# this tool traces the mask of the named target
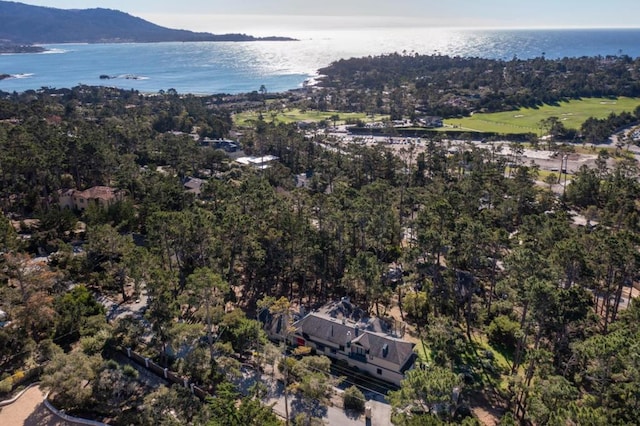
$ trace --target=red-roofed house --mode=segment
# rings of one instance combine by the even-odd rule
[[[91,203],[95,203],[104,208],[109,206],[117,201],[123,200],[125,195],[124,191],[106,186],[95,186],[82,191],[73,189],[65,190],[60,193],[59,204],[63,208],[82,210],[86,209]]]

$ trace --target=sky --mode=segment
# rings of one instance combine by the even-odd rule
[[[358,26],[407,26],[517,28],[583,28],[640,27],[640,1],[636,0],[396,0],[323,0],[317,1],[287,0],[103,0],[26,0],[21,3],[67,9],[100,7],[119,10],[167,27],[219,33],[226,32],[251,32],[257,35],[264,31],[278,30],[282,33],[289,29],[331,29]]]

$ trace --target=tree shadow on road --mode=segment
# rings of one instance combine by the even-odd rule
[[[32,413],[26,418],[24,422],[24,426],[58,426],[67,425],[68,423],[60,419],[54,415],[45,407],[44,403],[40,403]]]
[[[300,397],[297,394],[291,403],[291,412],[294,417],[298,414],[303,413],[311,417],[317,418],[321,419],[327,416],[328,411],[327,406],[316,400],[310,401]]]
[[[362,414],[359,412],[355,410],[349,409],[344,409],[344,412],[346,416],[350,419],[354,420],[358,420]]]

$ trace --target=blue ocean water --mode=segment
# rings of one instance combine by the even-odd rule
[[[287,42],[102,44],[47,45],[48,53],[0,55],[0,74],[9,74],[16,77],[0,81],[0,91],[21,91],[46,87],[64,88],[81,84],[114,86],[146,92],[174,89],[181,93],[205,94],[250,92],[264,86],[271,92],[295,89],[316,75],[318,69],[340,59],[396,52],[483,57],[496,59],[529,58],[543,56],[551,58],[625,54],[634,57],[640,56],[640,29],[506,30],[423,28],[356,28],[327,31],[316,30],[297,33],[298,41]],[[101,80],[99,75],[108,75],[116,78]]]

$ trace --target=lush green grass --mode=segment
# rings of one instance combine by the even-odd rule
[[[484,334],[478,332],[474,333],[471,341],[465,340],[464,351],[460,353],[460,359],[455,367],[455,371],[460,373],[464,372],[473,376],[475,382],[470,386],[473,388],[485,389],[490,387],[496,390],[505,390],[508,385],[508,375],[512,367],[513,359],[513,353],[497,347],[492,346]],[[428,364],[433,363],[433,357],[427,341],[422,341],[417,343],[415,349],[421,362]],[[520,374],[523,372],[521,367],[518,372]]]
[[[567,128],[578,129],[584,121],[590,117],[605,118],[612,112],[618,114],[624,111],[632,112],[640,103],[640,98],[620,98],[615,99],[599,98],[588,98],[563,102],[556,106],[546,105],[536,109],[528,108],[522,108],[517,111],[494,113],[479,113],[460,119],[445,119],[445,127],[440,130],[451,130],[451,126],[462,131],[494,132],[499,133],[534,133],[541,136],[543,131],[540,127],[540,122],[544,119],[554,116],[559,118]]]
[[[548,176],[553,175],[557,178],[560,172],[558,171],[551,171],[540,169],[538,172],[537,180],[543,182]]]
[[[467,351],[464,356],[467,365],[471,365],[481,375],[481,383],[488,384],[497,389],[505,390],[507,386],[507,373],[511,370],[513,359],[513,354],[498,348],[493,347],[488,341],[486,335],[477,333],[473,337],[472,341],[467,343]],[[493,360],[489,360],[485,354],[491,353]]]
[[[426,363],[428,364],[432,362],[431,350],[428,346],[428,343],[423,340],[421,340],[419,344],[418,342],[415,347],[415,351],[416,351],[421,362]]]
[[[389,118],[387,116],[377,115],[372,118],[364,113],[354,113],[329,111],[307,110],[303,111],[297,108],[285,109],[281,111],[263,111],[262,114],[264,120],[268,122],[274,121],[284,123],[293,123],[302,121],[311,122],[319,122],[323,120],[327,120],[333,124],[332,116],[338,115],[339,119],[336,124],[344,124],[346,120],[361,120],[365,122],[372,121],[382,121]],[[245,126],[259,119],[260,111],[247,111],[234,115],[234,123],[239,126]]]

